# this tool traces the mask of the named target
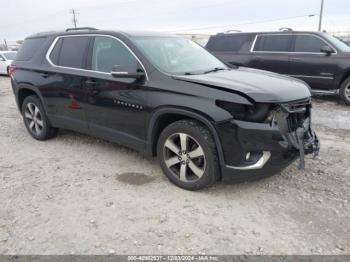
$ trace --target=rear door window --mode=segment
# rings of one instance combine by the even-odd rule
[[[256,40],[253,51],[274,52],[290,52],[292,40],[292,36],[290,35],[259,35]]]
[[[67,67],[76,68],[80,69],[85,68],[86,60],[86,54],[88,46],[89,40],[90,38],[87,36],[76,36],[72,37],[63,37],[61,44],[59,40],[56,44],[50,55],[50,58],[56,59],[57,65]],[[57,60],[57,53],[57,52],[59,52],[59,56]],[[59,50],[60,47],[60,52]]]
[[[321,51],[321,47],[327,45],[325,46],[329,46],[326,42],[319,38],[315,36],[309,35],[296,35],[295,39],[295,43],[294,52],[301,52],[320,53]]]
[[[16,60],[19,61],[28,61],[32,59],[35,54],[46,40],[46,37],[43,37],[39,38],[34,38],[26,39],[20,48],[16,56]]]
[[[206,47],[210,50],[215,51],[238,51],[242,48],[243,44],[247,41],[248,37],[247,35],[226,35],[228,36],[224,36],[212,37],[209,41]]]

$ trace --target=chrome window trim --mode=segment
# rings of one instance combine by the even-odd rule
[[[253,53],[267,53],[286,54],[310,54],[325,55],[325,53],[319,52],[297,52],[289,51],[291,52],[277,51],[254,51],[257,39],[260,36],[281,35],[294,36],[302,35],[306,35],[313,36],[318,38],[324,42],[332,48],[335,52],[333,55],[337,55],[338,53],[337,49],[327,40],[322,38],[319,36],[315,34],[305,33],[297,33],[293,34],[289,33],[282,33],[272,34],[266,33],[268,34],[261,33],[263,34],[258,34],[256,35],[251,47],[250,52]]]
[[[298,78],[300,77],[301,78],[314,78],[325,79],[334,80],[334,77],[330,76],[329,77],[323,76],[318,76],[302,75],[296,75],[288,74],[287,76]]]
[[[128,49],[128,50],[135,58],[140,64],[145,73],[146,79],[147,80],[149,80],[147,72],[143,64],[139,58],[136,55],[123,41],[118,38],[114,36],[101,34],[78,34],[76,35],[67,35],[57,36],[52,43],[48,50],[46,54],[46,59],[47,61],[52,67],[61,68],[72,70],[97,73],[112,76],[112,74],[110,73],[92,70],[76,68],[72,67],[68,67],[56,65],[50,60],[50,56],[55,46],[59,39],[69,37],[73,37],[88,36],[97,37],[95,36],[107,37],[112,38],[118,41],[124,46]]]

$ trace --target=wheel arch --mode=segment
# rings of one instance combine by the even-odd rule
[[[47,111],[45,103],[43,103],[43,98],[37,87],[31,85],[25,84],[20,84],[17,89],[16,96],[17,104],[20,111],[22,110],[22,107],[24,100],[27,96],[34,95],[38,96],[41,101],[45,111]]]
[[[349,68],[345,70],[341,78],[339,83],[338,84],[338,88],[340,88],[344,81],[348,78],[350,78],[350,68]]]
[[[220,165],[222,165],[224,162],[223,152],[220,140],[216,130],[211,120],[204,116],[199,113],[180,108],[163,108],[156,111],[152,116],[150,120],[149,125],[147,132],[147,153],[153,156],[156,156],[156,149],[158,138],[160,134],[164,129],[168,125],[179,120],[186,119],[192,119],[196,120],[201,123],[208,128],[212,135],[214,139],[216,146],[219,158]]]

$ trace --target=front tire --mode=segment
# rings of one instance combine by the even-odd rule
[[[339,94],[343,101],[348,105],[350,105],[350,77],[346,79],[345,79],[341,85],[339,92]]]
[[[198,122],[193,120],[182,120],[171,124],[163,130],[159,138],[157,146],[157,153],[158,159],[163,171],[170,181],[181,188],[188,190],[200,190],[213,184],[219,179],[219,166],[217,152],[215,143],[210,132],[205,126]]]
[[[58,129],[52,127],[49,122],[44,110],[44,109],[40,100],[37,96],[29,96],[24,99],[22,106],[22,116],[26,127],[31,136],[35,139],[43,141],[51,138],[57,135]]]

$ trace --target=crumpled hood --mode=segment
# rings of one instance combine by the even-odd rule
[[[187,75],[173,76],[174,79],[211,86],[214,88],[219,87],[236,92],[245,94],[257,102],[266,103],[275,103],[287,102],[307,98],[311,96],[310,90],[307,84],[300,80],[270,72],[242,67],[236,69],[221,71],[206,74],[196,75]]]

